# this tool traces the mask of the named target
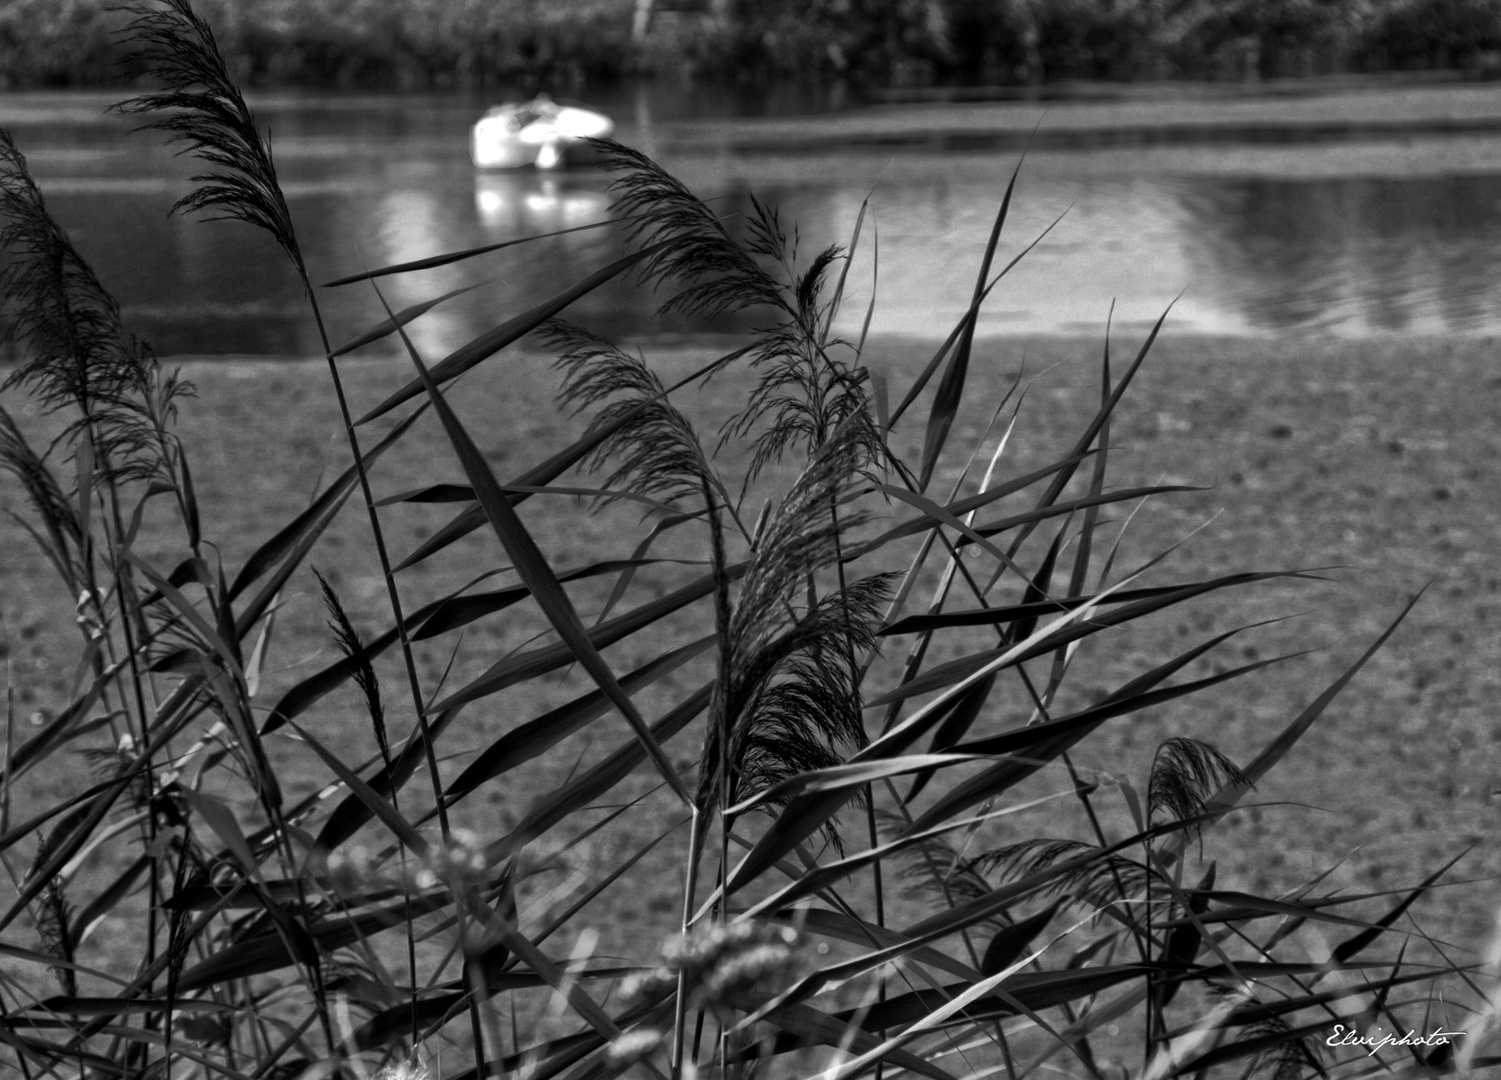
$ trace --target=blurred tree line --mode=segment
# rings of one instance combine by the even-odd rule
[[[922,84],[1023,84],[1064,79],[1253,78],[1359,71],[1455,68],[1494,74],[1501,68],[1501,0],[195,0],[243,80],[250,84],[415,89],[525,84],[563,89],[636,72],[670,70],[728,73],[747,79],[823,76],[887,86]],[[0,87],[86,85],[115,80],[124,70],[115,32],[129,16],[107,0],[0,0]]]
[[[746,70],[821,71],[872,79],[887,85],[931,81],[968,85],[1022,84],[1064,79],[1260,78],[1362,71],[1459,68],[1489,72],[1501,64],[1501,0],[733,0],[729,5],[733,59]]]

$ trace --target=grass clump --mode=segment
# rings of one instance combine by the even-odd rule
[[[1166,548],[1126,566],[1131,508],[1184,486],[1111,487],[1111,423],[1162,323],[1120,371],[1106,339],[1094,414],[1063,457],[1013,476],[1005,451],[1024,391],[1018,384],[992,409],[998,445],[956,471],[950,437],[969,387],[975,312],[1008,269],[992,266],[1011,194],[999,211],[968,313],[896,403],[831,329],[863,231],[805,263],[771,208],[757,204],[743,243],[657,164],[627,148],[604,143],[632,250],[582,283],[430,364],[403,329],[431,304],[395,312],[355,341],[399,340],[414,377],[359,419],[349,404],[338,349],[325,350],[351,464],[235,567],[221,558],[172,423],[185,388],[122,328],[114,303],[53,222],[9,137],[0,143],[6,302],[28,358],[9,378],[53,415],[54,445],[40,452],[9,413],[0,414],[0,454],[32,505],[31,534],[79,606],[74,695],[25,740],[9,717],[0,848],[17,893],[3,909],[5,1046],[19,1075],[164,1076],[814,1075],[1200,1076],[1475,1072],[1499,1063],[1485,1039],[1496,972],[1403,920],[1450,872],[1452,859],[1405,888],[1352,896],[1309,883],[1272,896],[1218,878],[1215,826],[1244,802],[1397,627],[1400,617],[1245,763],[1192,736],[1166,738],[1141,776],[1085,768],[1074,754],[1096,731],[1282,663],[1282,656],[1202,670],[1246,626],[1188,643],[1105,690],[1076,689],[1092,638],[1137,632],[1152,616],[1243,588],[1317,576],[1299,567],[1173,581]],[[183,203],[268,228],[301,272],[303,256],[266,147],[202,20],[177,0],[140,12],[135,38],[167,87],[126,107],[154,117],[215,169]],[[562,405],[589,417],[568,446],[502,478],[453,404],[463,374],[532,332],[559,357]],[[365,505],[389,623],[367,636],[327,575],[318,579],[340,658],[274,695],[264,690],[283,598],[355,491]],[[752,310],[760,327],[744,344],[670,384],[645,360],[559,319],[574,297],[634,269],[677,311]],[[560,572],[530,525],[558,495],[642,509],[639,534]],[[376,500],[369,476],[431,412],[464,478]],[[660,937],[599,949],[602,904],[650,890],[676,912]],[[494,534],[479,578],[421,603],[406,571],[453,561],[474,532]],[[385,524],[408,501],[451,505],[449,522],[399,563],[387,551]],[[694,392],[746,369],[754,389],[706,444]],[[483,809],[543,758],[574,762],[559,785],[503,817]],[[527,614],[546,629],[510,652],[467,657],[463,631]],[[511,716],[499,738],[456,763],[463,718],[486,709]],[[368,720],[369,739],[331,730],[331,693],[352,684]],[[51,796],[33,781],[69,754],[87,756],[95,775]],[[329,780],[313,795],[288,794],[274,759],[292,753]],[[127,928],[136,954],[104,965],[85,946],[100,927]],[[671,881],[636,873],[659,845],[681,853]],[[1327,1037],[1379,1030],[1428,1038],[1379,1047]],[[608,852],[603,870],[578,877],[569,861],[589,843]],[[429,677],[418,652],[439,644],[457,675]],[[603,744],[585,759],[567,740],[586,731]],[[557,703],[519,715],[546,680]],[[378,291],[386,266],[341,282]],[[902,421],[925,403],[921,432]]]

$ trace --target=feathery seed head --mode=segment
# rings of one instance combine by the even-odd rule
[[[683,288],[659,308],[658,315],[676,312],[709,316],[765,305],[786,308],[778,284],[732,236],[711,210],[679,181],[641,152],[609,140],[590,140],[604,157],[605,167],[619,174],[610,186],[616,211],[630,221],[629,236],[645,247],[665,242],[669,245],[647,260],[642,275],[661,284],[676,283]]]
[[[170,471],[162,463],[164,431],[174,412],[173,398],[189,389],[174,379],[160,380],[152,351],[124,329],[116,302],[47,211],[43,198],[10,134],[0,130],[0,295],[0,308],[15,339],[23,345],[26,360],[7,377],[0,389],[26,387],[48,412],[67,407],[79,410],[62,437],[70,443],[87,429],[96,470],[102,480],[149,479]],[[27,448],[7,415],[0,431],[0,463],[20,477],[45,521],[58,509],[41,458]]]
[[[1164,813],[1172,820],[1188,820],[1205,813],[1208,799],[1223,785],[1249,783],[1244,774],[1233,761],[1208,744],[1191,738],[1175,737],[1161,743],[1154,759],[1148,787],[1148,818]],[[1193,837],[1201,834],[1203,822],[1193,822],[1185,827]]]
[[[173,212],[206,212],[210,219],[236,219],[264,228],[277,241],[305,281],[305,270],[288,209],[276,175],[270,149],[220,53],[211,28],[194,11],[188,0],[163,0],[160,7],[135,4],[126,9],[136,16],[127,33],[139,48],[137,59],[143,72],[160,80],[165,88],[118,104],[116,110],[129,115],[163,114],[143,126],[166,132],[169,141],[184,144],[184,151],[209,165],[213,171],[191,177],[195,187],[174,205]]]
[[[596,335],[560,320],[551,320],[538,331],[545,344],[559,355],[555,366],[565,374],[559,400],[576,411],[600,405],[588,432],[614,429],[584,460],[592,469],[610,469],[603,486],[613,491],[669,501],[699,496],[705,484],[713,481],[713,472],[689,420],[666,398],[661,381],[641,358],[632,356]]]
[[[72,909],[64,890],[62,875],[55,875],[49,879],[33,906],[33,918],[44,952],[61,963],[51,969],[64,994],[77,995],[76,975],[71,966],[73,959],[73,943],[70,931]],[[30,874],[36,874],[48,860],[53,848],[52,839],[61,829],[40,839],[36,856]]]

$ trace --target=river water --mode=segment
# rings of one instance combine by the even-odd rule
[[[599,100],[618,121],[617,137],[654,155],[736,227],[750,216],[752,193],[798,227],[801,257],[850,239],[863,202],[870,200],[838,329],[857,334],[874,294],[872,332],[944,335],[968,301],[990,226],[1029,138],[997,266],[1046,233],[1000,284],[980,316],[982,333],[1052,334],[1100,331],[1114,303],[1116,325],[1141,328],[1173,304],[1169,326],[1179,331],[1252,335],[1297,331],[1349,336],[1501,333],[1501,88],[1461,87],[1251,99],[867,108],[814,116],[748,116],[735,104],[660,87]],[[166,218],[196,166],[103,110],[118,94],[0,95],[0,122],[18,141],[54,214],[120,301],[130,326],[161,354],[315,355],[320,345],[295,275],[269,239],[242,224]],[[315,281],[427,255],[600,221],[609,215],[608,175],[600,172],[477,174],[467,159],[467,129],[485,103],[450,97],[279,97],[255,99]],[[436,358],[620,255],[623,236],[613,227],[555,237],[423,273],[384,279],[393,308],[480,283],[413,324],[417,345]],[[734,328],[653,314],[662,298],[623,278],[584,297],[569,316],[615,339],[661,341]],[[319,292],[335,344],[379,320],[381,307],[367,285]]]

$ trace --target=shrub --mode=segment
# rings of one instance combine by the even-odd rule
[[[1501,47],[1501,13],[1495,5],[1479,0],[1408,0],[1386,9],[1368,34],[1366,48],[1372,60],[1393,68],[1469,68],[1495,66],[1494,55]]]
[[[1082,642],[1184,604],[1307,571],[1147,583],[1167,551],[1133,567],[1103,512],[1182,488],[1107,486],[1112,416],[1154,343],[1160,322],[1122,371],[1103,350],[1098,406],[1069,453],[1042,469],[1007,476],[1004,435],[975,483],[976,455],[947,483],[979,306],[1007,271],[992,264],[1011,195],[1002,202],[968,313],[894,405],[830,329],[861,234],[804,262],[772,208],[756,203],[744,242],[669,174],[633,149],[604,143],[629,254],[429,366],[404,331],[431,303],[403,310],[326,357],[352,464],[236,569],[219,561],[173,421],[185,390],[121,324],[117,307],[52,219],[9,136],[0,142],[5,294],[27,358],[9,377],[61,420],[72,480],[0,413],[0,457],[32,504],[32,535],[79,604],[78,694],[28,738],[7,743],[0,842],[18,891],[5,911],[4,1041],[22,1075],[416,1076],[441,1047],[458,1046],[469,1067],[445,1075],[750,1074],[1028,1074],[1041,1066],[1103,1076],[1102,1039],[1131,1019],[1143,1077],[1366,1069],[1364,1047],[1326,1054],[1321,1036],[1380,1023],[1422,1029],[1442,992],[1445,1025],[1472,1029],[1457,1064],[1485,1068],[1477,1037],[1490,1012],[1471,975],[1397,920],[1450,868],[1393,895],[1254,894],[1192,865],[1194,850],[1322,713],[1391,629],[1245,764],[1185,735],[1165,740],[1142,777],[1080,768],[1072,751],[1105,724],[1249,675],[1276,658],[1189,676],[1235,629],[1161,657],[1107,692],[1074,692]],[[265,142],[188,0],[140,11],[132,36],[164,88],[127,104],[209,165],[179,208],[237,218],[269,231],[301,273],[304,259]],[[355,491],[365,506],[391,611],[387,630],[362,636],[329,581],[320,582],[341,657],[266,704],[259,695],[278,599]],[[591,418],[569,446],[502,481],[447,398],[460,376],[533,330],[559,355],[563,403]],[[669,294],[663,308],[692,313],[752,310],[763,330],[669,387],[645,360],[556,317],[590,287],[635,269]],[[450,524],[394,566],[368,475],[431,412],[467,478],[390,498],[457,502]],[[671,934],[620,959],[592,955],[594,905],[681,825],[688,831],[680,878],[652,883],[681,911]],[[582,493],[645,507],[650,528],[587,565],[560,574],[516,508],[538,496]],[[454,689],[422,678],[412,647],[533,605],[549,631]],[[452,816],[584,730],[619,738],[557,788],[488,832],[459,829]],[[444,760],[462,711],[572,667],[567,700],[517,721],[460,769]],[[507,562],[441,599],[414,606],[401,570],[453,556],[453,541],[479,529],[495,534]],[[394,334],[411,360],[413,380],[362,417],[349,409],[339,357]],[[747,364],[755,386],[720,436],[750,448],[721,462],[684,408],[690,391]],[[341,758],[318,717],[341,686],[358,691],[370,729],[364,760]],[[537,886],[594,835],[609,853],[607,867],[558,903],[537,903]],[[26,782],[50,756],[89,753],[98,777],[46,802]],[[309,798],[287,797],[268,746],[284,735],[333,785]],[[130,924],[130,967],[106,971],[79,951],[101,920]],[[1383,1064],[1417,1074],[1455,1067],[1450,1043],[1384,1050]],[[141,553],[148,504],[168,507],[174,564]],[[590,577],[611,585],[588,624],[576,606]],[[648,658],[624,674],[603,653],[629,641]],[[336,284],[373,288],[411,265],[377,268]],[[636,578],[664,574],[663,592],[628,604]],[[388,686],[374,661],[394,649],[403,689]],[[1044,832],[1020,813],[1033,798],[1053,807]],[[107,847],[126,854],[107,874],[88,872]],[[1017,386],[994,411],[1019,409]],[[578,466],[602,478],[562,482]],[[502,571],[513,585],[476,588]]]
[[[88,0],[12,0],[0,8],[0,90],[23,86],[87,85],[104,81],[119,58],[114,36],[121,23],[118,14]]]

